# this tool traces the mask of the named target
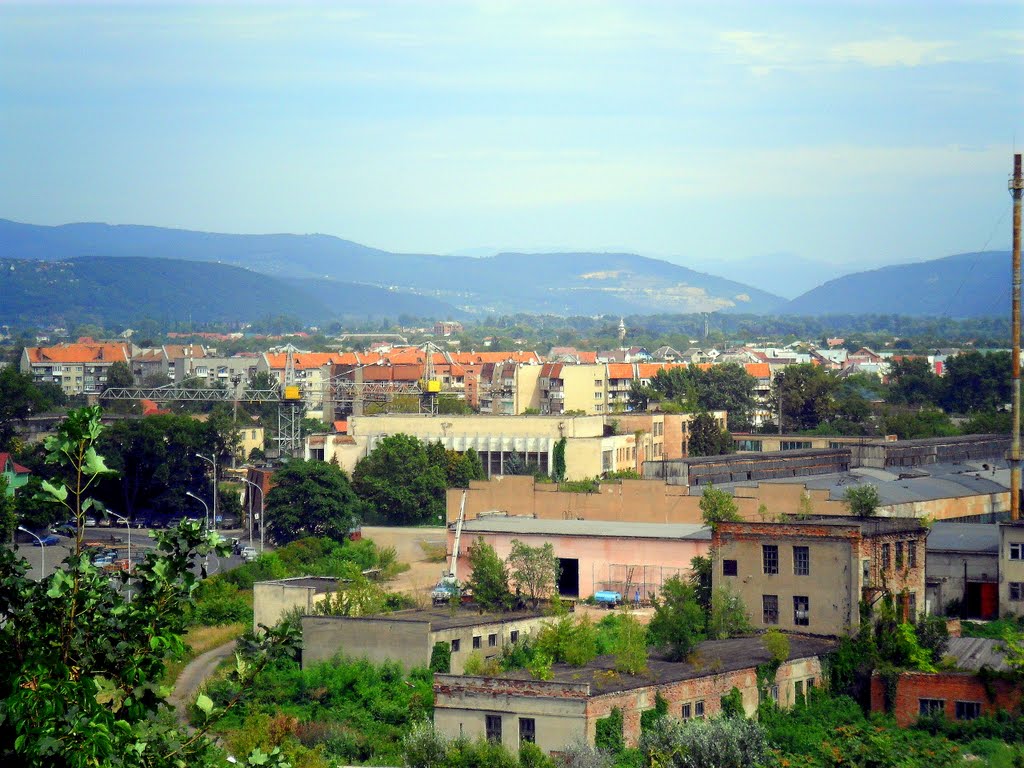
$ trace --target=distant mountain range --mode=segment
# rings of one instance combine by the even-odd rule
[[[683,313],[719,311],[752,314],[798,314],[809,315],[874,313],[963,317],[1002,314],[1008,305],[1008,263],[1006,253],[969,254],[859,273],[831,280],[789,302],[768,291],[657,259],[625,253],[503,253],[486,257],[397,254],[326,235],[233,235],[143,226],[82,223],[50,227],[0,220],[0,322],[39,322],[66,316],[72,306],[98,320],[123,323],[145,317],[193,321],[250,320],[281,313],[318,321],[348,317],[459,317],[515,312],[569,315]],[[787,265],[807,278],[814,262],[782,254],[748,262],[742,273],[753,283],[784,286]]]
[[[778,311],[782,314],[817,316],[836,314],[897,314],[913,316],[940,316],[959,318],[1010,315],[1011,253],[1004,251],[989,251],[955,255],[923,262],[890,266],[852,274],[826,282],[791,301]]]
[[[379,313],[394,316],[403,311],[434,316],[446,305],[451,313],[528,312],[562,314],[645,314],[655,312],[739,311],[747,313],[769,312],[784,304],[784,299],[750,286],[663,261],[630,254],[580,253],[536,254],[500,254],[486,258],[392,253],[326,235],[231,235],[141,226],[114,226],[103,224],[73,224],[49,227],[0,220],[0,254],[12,258],[52,261],[85,256],[124,257],[152,257],[229,264],[290,281],[293,286],[312,293],[336,312],[342,308],[335,291],[344,283],[389,289],[388,299],[404,295],[433,300],[429,310],[392,309],[392,301],[377,305]]]

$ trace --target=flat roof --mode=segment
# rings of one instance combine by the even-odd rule
[[[255,584],[274,585],[288,587],[307,588],[311,588],[315,589],[317,593],[324,593],[335,590],[339,582],[339,577],[317,576],[302,576],[273,580],[257,582]]]
[[[761,635],[701,642],[691,656],[692,661],[671,662],[656,654],[648,657],[648,671],[637,676],[615,672],[615,659],[613,655],[599,656],[584,667],[579,668],[560,663],[552,666],[553,681],[561,683],[588,683],[591,687],[591,696],[693,679],[756,667],[771,660],[771,655],[765,647]],[[787,635],[790,645],[789,660],[819,656],[832,650],[839,644],[835,639],[803,635]],[[517,670],[501,676],[520,680],[533,679],[526,670]]]
[[[496,514],[483,516],[463,522],[462,532],[475,533],[502,533],[551,536],[555,535],[597,537],[711,540],[711,529],[701,524],[674,524],[607,521],[542,519],[531,517]]]
[[[927,551],[999,554],[999,523],[984,524],[976,523],[936,522],[930,529],[926,547]]]
[[[365,616],[314,616],[319,619],[332,619],[350,621],[390,621],[429,624],[432,631],[483,625],[496,624],[535,618],[542,618],[546,615],[540,610],[521,610],[497,613],[482,613],[480,608],[474,605],[462,607],[453,615],[447,606],[402,610]]]

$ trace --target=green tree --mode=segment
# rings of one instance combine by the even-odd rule
[[[693,586],[676,576],[666,580],[663,584],[660,598],[653,599],[655,613],[650,622],[648,630],[652,644],[665,652],[669,661],[682,661],[687,658],[696,645],[705,638],[705,615],[698,602]]]
[[[475,602],[486,610],[505,611],[512,607],[513,597],[509,589],[509,577],[506,565],[498,556],[493,547],[486,543],[481,536],[467,549],[467,556],[472,573],[468,581]]]
[[[444,515],[447,480],[444,470],[436,464],[431,463],[425,446],[414,437],[402,433],[383,438],[369,455],[358,462],[353,473],[353,486],[358,494],[368,505],[367,514],[388,525],[405,525],[436,521]]]
[[[887,402],[897,405],[937,405],[941,399],[942,382],[924,357],[905,357],[891,363],[888,377],[889,385],[886,397]]]
[[[549,543],[536,547],[532,547],[515,538],[512,542],[507,565],[512,580],[516,586],[516,592],[529,600],[535,610],[541,599],[550,595],[555,591],[558,578],[559,564],[554,552],[553,545]]]
[[[918,411],[910,411],[891,409],[886,411],[882,418],[882,428],[886,434],[895,434],[901,439],[915,439],[931,437],[953,436],[960,433],[946,413],[936,408],[923,408]]]
[[[632,614],[623,612],[618,623],[618,630],[614,644],[614,666],[617,671],[633,675],[639,675],[647,670],[647,642],[648,632]]]
[[[109,368],[107,372],[107,377],[106,388],[126,388],[134,386],[135,382],[134,377],[127,363],[120,361],[115,361]]]
[[[813,430],[823,422],[831,421],[835,412],[834,398],[839,386],[839,381],[833,373],[813,364],[807,363],[789,366],[775,375],[769,400],[772,412],[778,415],[780,402],[782,407],[783,429],[792,431]]]
[[[362,518],[363,504],[356,494],[343,470],[332,464],[320,461],[292,460],[274,474],[274,486],[266,496],[265,511],[269,534],[275,542],[282,544],[309,536],[326,536],[337,541],[344,540],[347,534]]]
[[[42,483],[43,479],[34,473],[23,487],[19,489],[13,500],[13,510],[19,524],[33,530],[40,530],[49,527],[55,523],[60,522],[66,511],[62,506],[52,502],[52,498],[43,491]]]
[[[730,433],[726,430],[720,429],[714,417],[707,413],[701,413],[693,420],[689,444],[689,456],[712,456],[733,452],[734,446]]]
[[[556,482],[562,482],[566,476],[566,463],[565,454],[567,441],[563,435],[556,443],[553,452],[553,458],[552,479]]]
[[[30,375],[20,373],[14,365],[0,368],[0,450],[10,450],[11,442],[17,431],[17,425],[27,419],[30,413],[42,411],[47,405],[47,401],[35,385]]]
[[[1000,409],[1011,401],[1011,356],[1009,352],[982,353],[967,351],[947,360],[943,384],[943,392],[940,403],[948,412],[962,413]]]
[[[713,527],[721,522],[735,522],[742,521],[737,505],[732,495],[727,492],[716,488],[712,484],[704,487],[699,505],[702,512],[703,519],[706,525]]]
[[[730,422],[734,429],[745,430],[750,428],[755,401],[754,395],[756,380],[746,372],[744,367],[736,363],[725,363],[712,366],[702,373],[702,380],[698,387],[698,406],[709,411],[724,410],[728,412]]]
[[[871,484],[860,485],[847,487],[844,493],[843,501],[852,516],[874,516],[881,502],[877,487]]]
[[[61,478],[43,483],[44,491],[79,524],[75,544],[62,566],[39,581],[26,580],[27,564],[9,549],[0,549],[0,614],[8,618],[0,627],[0,757],[8,765],[57,765],[72,768],[110,764],[127,768],[169,768],[182,765],[213,766],[223,759],[205,735],[217,716],[211,701],[202,694],[196,704],[205,714],[199,729],[191,735],[157,716],[167,705],[161,685],[167,661],[183,652],[182,630],[196,580],[197,557],[217,547],[215,535],[202,533],[198,524],[183,523],[176,531],[156,533],[157,545],[134,570],[131,603],[122,594],[127,575],[113,579],[93,566],[81,543],[85,515],[102,506],[91,494],[99,478],[111,473],[96,446],[102,429],[99,407],[72,410],[53,436],[45,440],[49,463],[62,468]],[[267,633],[245,665],[240,662],[235,673],[245,693],[258,673],[279,654],[297,648],[297,634],[288,626]]]
[[[15,512],[15,504],[14,497],[7,494],[8,484],[5,477],[0,476],[0,547],[11,541],[15,530],[19,522]]]
[[[710,639],[722,639],[750,633],[753,629],[745,606],[740,596],[728,585],[716,587],[713,592],[711,609],[707,627],[707,634]]]

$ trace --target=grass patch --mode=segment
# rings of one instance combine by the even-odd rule
[[[447,558],[447,547],[445,542],[427,541],[425,540],[420,542],[420,547],[424,554],[427,561],[433,563],[439,563],[444,562]]]
[[[235,623],[217,626],[199,626],[193,627],[186,631],[183,637],[187,648],[186,653],[180,658],[169,661],[163,683],[168,686],[173,687],[181,673],[187,664],[202,654],[239,637],[248,629],[247,625],[240,623]]]

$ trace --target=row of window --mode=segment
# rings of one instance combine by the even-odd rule
[[[917,568],[917,549],[915,541],[904,542],[900,541],[895,543],[895,565],[896,569],[901,569],[905,566],[909,568]],[[892,544],[883,542],[881,554],[881,567],[883,571],[887,571],[891,569],[892,563]]]
[[[461,640],[457,638],[450,640],[451,653],[459,652],[461,648]],[[474,635],[472,638],[472,649],[482,649],[482,635]],[[487,647],[497,647],[497,633],[492,633],[487,635]],[[519,638],[519,631],[513,629],[509,634],[509,642],[515,644]]]
[[[794,575],[803,576],[810,576],[810,567],[809,546],[792,546],[792,562]],[[763,573],[767,575],[777,575],[780,571],[779,547],[775,545],[762,545],[762,557]],[[736,561],[723,560],[723,575],[736,575]],[[733,573],[726,571],[726,563]]]
[[[981,714],[981,703],[970,701],[955,701],[954,714],[956,720],[970,720],[979,718]],[[919,698],[919,715],[945,715],[946,701],[942,699]]]
[[[762,595],[763,625],[777,625],[779,621],[779,595],[766,595]],[[793,596],[794,626],[809,626],[809,596]]]
[[[502,715],[485,715],[485,732],[486,738],[489,742],[498,743],[502,742]],[[520,745],[526,742],[536,743],[536,724],[534,718],[526,718],[518,717],[519,733],[519,741]]]

